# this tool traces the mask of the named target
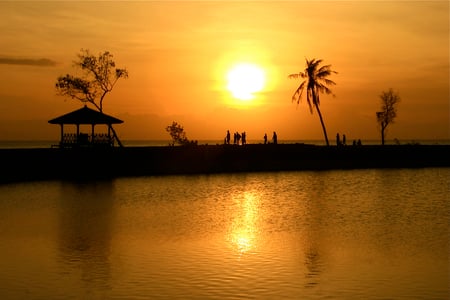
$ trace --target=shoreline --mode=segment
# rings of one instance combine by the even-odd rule
[[[229,173],[248,172],[261,172],[351,169],[398,168],[450,167],[450,145],[393,145],[333,146],[323,146],[304,144],[248,144],[243,146],[231,145],[164,146],[109,148],[77,148],[71,149],[49,148],[14,149],[0,149],[0,160],[2,167],[0,183],[46,180],[90,180],[137,176]]]
[[[59,144],[59,140],[2,140],[0,143],[0,149],[23,149],[46,148],[50,148],[54,145]],[[386,146],[401,145],[450,145],[450,139],[405,139],[401,140],[386,140]],[[147,140],[143,139],[141,140],[122,140],[123,145],[127,148],[142,147],[168,147],[173,142],[170,140]],[[325,146],[325,141],[320,139],[309,140],[307,139],[297,139],[293,140],[279,140],[278,144],[294,144],[296,145],[301,144],[306,145]],[[224,140],[210,139],[212,140],[198,140],[196,144],[203,146],[224,146]],[[380,139],[363,139],[361,144],[371,146],[380,146]],[[259,139],[251,139],[247,141],[249,145],[257,144],[258,145],[262,145],[263,141]],[[331,145],[335,147],[335,141],[331,141]],[[347,145],[351,146],[351,141],[348,141]]]

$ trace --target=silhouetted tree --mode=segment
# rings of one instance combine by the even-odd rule
[[[187,145],[193,143],[188,140],[188,139],[184,130],[183,126],[174,121],[173,121],[172,125],[170,125],[166,127],[166,131],[170,134],[171,137],[173,142],[172,145],[178,144],[183,145]]]
[[[391,87],[388,91],[383,91],[380,96],[381,102],[381,111],[376,112],[377,121],[380,127],[381,135],[381,142],[383,146],[385,143],[385,138],[387,126],[393,122],[397,115],[397,105],[400,101],[400,97],[397,92],[396,94]]]
[[[57,78],[56,87],[57,93],[62,96],[67,96],[85,103],[91,103],[98,111],[103,113],[103,102],[106,95],[110,93],[119,79],[128,77],[128,71],[125,69],[117,68],[113,59],[113,55],[109,52],[105,51],[97,56],[91,54],[89,50],[82,49],[77,56],[78,59],[73,63],[75,67],[81,68],[83,75],[79,77],[68,74]],[[113,127],[110,126],[115,138],[121,147],[122,145]]]
[[[292,97],[292,102],[297,102],[297,106],[299,104],[304,90],[306,89],[306,99],[311,113],[313,113],[313,107],[315,108],[319,116],[327,147],[329,144],[326,129],[321,112],[319,108],[320,104],[320,93],[332,94],[332,91],[326,86],[335,85],[336,83],[326,77],[330,76],[333,73],[337,74],[337,72],[331,70],[331,65],[318,66],[322,63],[322,59],[314,59],[310,60],[306,59],[306,69],[302,72],[294,74],[290,74],[288,78],[300,78],[304,79],[295,92]]]

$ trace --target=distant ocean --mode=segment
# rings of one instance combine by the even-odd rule
[[[24,140],[11,140],[7,141],[0,141],[0,149],[19,149],[42,148],[49,148],[58,144],[58,141],[52,140],[34,140],[30,141]],[[122,140],[123,146],[134,147],[163,146],[168,146],[171,141],[169,140]],[[450,145],[450,139],[442,140],[390,140],[386,141],[386,144],[411,144],[434,145]],[[279,144],[295,144],[299,143],[317,145],[325,145],[324,140],[279,140]],[[223,140],[199,140],[198,145],[218,145],[223,144]],[[362,145],[376,145],[380,144],[380,140],[362,140]],[[249,140],[247,144],[261,144],[263,140]],[[330,144],[334,146],[335,142],[334,139],[330,140]],[[351,145],[353,141],[348,141],[347,144]]]

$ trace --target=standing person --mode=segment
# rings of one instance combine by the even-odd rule
[[[342,143],[345,147],[346,143],[346,136],[347,135],[343,134],[342,139]]]
[[[336,145],[339,146],[340,146],[340,136],[338,132],[336,135]]]
[[[264,144],[267,144],[267,135],[265,132],[264,137]]]
[[[237,144],[238,146],[240,144],[241,136],[238,132],[236,132],[236,136]]]
[[[246,134],[245,130],[242,134],[242,145],[245,145],[246,143]]]
[[[273,132],[273,136],[272,140],[273,138],[273,143],[276,144],[277,144],[277,135],[275,131]]]
[[[226,139],[226,144],[230,144],[230,137],[231,139],[230,134],[229,130],[227,130]]]

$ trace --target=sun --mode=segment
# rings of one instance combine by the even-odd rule
[[[236,98],[243,101],[247,101],[254,98],[254,93],[261,91],[265,85],[265,73],[263,69],[256,65],[252,64],[244,63],[240,63],[231,68],[227,74],[227,88],[232,94]]]

